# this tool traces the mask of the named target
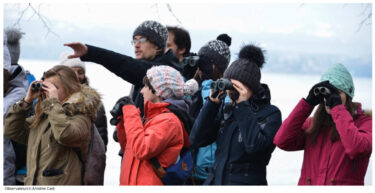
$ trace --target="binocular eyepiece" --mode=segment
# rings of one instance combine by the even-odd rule
[[[216,90],[223,90],[221,91],[228,90],[235,90],[232,83],[229,79],[225,79],[223,78],[221,79],[220,79],[211,83],[210,86],[211,89]]]
[[[182,61],[182,63],[191,67],[193,67],[197,66],[198,60],[199,60],[199,56],[186,56],[188,57],[184,57]]]
[[[328,95],[331,93],[329,89],[326,87],[316,87],[314,90],[314,95],[316,96],[320,94],[327,96]]]
[[[37,83],[33,83],[31,86],[32,91],[42,91],[43,89],[42,88],[43,84],[40,82],[35,82]]]

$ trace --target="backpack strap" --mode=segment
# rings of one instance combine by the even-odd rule
[[[22,69],[18,64],[16,70],[12,73],[9,79],[9,80],[13,80],[14,78],[18,76],[18,75],[22,70]]]
[[[157,157],[154,157],[149,160],[150,161],[152,166],[153,166],[155,172],[160,179],[162,179],[166,174],[166,172],[164,168],[162,167],[161,166],[159,162],[156,158]]]

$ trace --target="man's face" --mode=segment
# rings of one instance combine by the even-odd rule
[[[153,60],[157,54],[159,48],[154,44],[147,40],[148,39],[142,36],[136,36],[133,38],[134,44],[134,46],[135,58],[139,60],[143,59],[144,60]]]
[[[168,49],[172,49],[172,50],[177,57],[178,52],[178,50],[177,52],[178,48],[174,41],[174,34],[170,32],[168,34],[168,38],[166,47],[166,51],[170,50]]]
[[[180,61],[182,61],[183,56],[185,49],[181,50],[182,49],[178,49],[178,47],[175,43],[174,41],[175,35],[173,33],[169,32],[168,33],[168,38],[166,48],[166,53],[169,49],[173,49],[172,50],[176,56]]]

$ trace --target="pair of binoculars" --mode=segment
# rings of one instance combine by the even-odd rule
[[[229,79],[225,79],[223,78],[221,79],[220,79],[211,83],[210,86],[211,89],[216,90],[222,90],[220,91],[229,90],[235,90],[232,83]]]
[[[329,95],[330,94],[331,94],[330,90],[326,87],[316,87],[314,90],[314,95],[317,96],[320,94],[321,94],[325,96]]]
[[[44,85],[40,82],[35,82],[37,83],[33,83],[31,86],[32,91],[42,91],[43,90],[42,86]]]
[[[197,64],[200,58],[199,56],[186,56],[188,57],[184,57],[182,61],[182,63],[191,67],[193,67],[197,66]]]

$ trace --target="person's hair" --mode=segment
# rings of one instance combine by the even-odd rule
[[[308,129],[305,133],[309,138],[311,140],[311,144],[315,144],[317,138],[321,132],[329,132],[331,127],[332,128],[332,132],[331,133],[330,138],[332,142],[339,140],[340,140],[340,137],[337,131],[336,126],[332,119],[331,115],[326,112],[325,106],[324,102],[320,104],[319,104],[318,108],[314,114],[313,119],[313,124],[312,128]],[[356,118],[355,113],[357,106],[347,94],[346,97],[346,108],[354,119]]]
[[[43,73],[42,81],[43,80],[47,78],[55,76],[58,77],[61,82],[67,97],[62,102],[66,101],[71,95],[81,90],[81,85],[74,71],[69,67],[62,65],[58,65]],[[41,104],[45,97],[42,95],[38,97],[38,101],[36,105],[35,115],[35,119],[31,126],[31,128],[36,128],[39,124],[43,116],[42,116],[44,112],[43,112]]]
[[[174,34],[174,42],[177,46],[178,49],[184,49],[185,47],[185,51],[183,55],[185,57],[189,55],[191,47],[191,42],[190,35],[188,31],[182,28],[178,27],[167,26],[168,33],[169,32]]]
[[[155,94],[156,92],[152,86],[148,78],[146,77],[148,76],[144,76],[143,81],[143,85],[147,86],[150,90],[151,88],[152,93]]]
[[[223,76],[223,72],[220,71],[216,66],[216,64],[214,64],[215,68],[213,68],[212,75],[213,80],[216,81],[218,79],[222,78]]]

